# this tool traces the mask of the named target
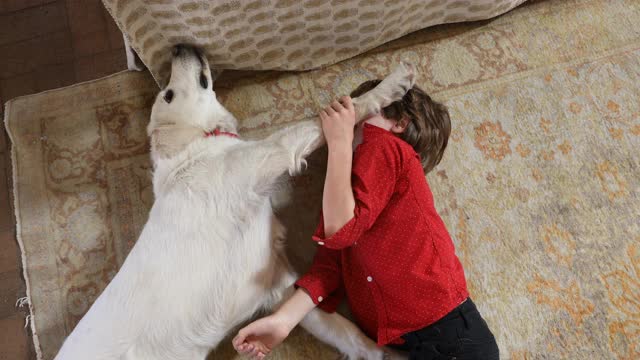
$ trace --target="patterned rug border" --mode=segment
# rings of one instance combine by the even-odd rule
[[[15,101],[33,95],[26,95],[8,101],[4,107],[4,117],[3,122],[11,144],[12,187],[13,202],[16,224],[16,239],[20,248],[21,266],[21,271],[25,280],[26,292],[26,303],[29,309],[29,313],[26,319],[25,327],[30,326],[34,346],[38,360],[42,360],[42,353],[35,324],[34,309],[31,300],[31,286],[28,273],[25,246],[22,237],[22,232],[18,192],[18,172],[16,148],[13,144],[14,142],[13,135],[10,130],[9,123],[9,115],[11,110],[11,106]]]
[[[43,360],[42,351],[36,326],[36,318],[34,315],[34,307],[31,300],[31,283],[28,270],[26,254],[24,242],[22,235],[21,216],[21,210],[19,199],[20,185],[18,181],[18,165],[17,148],[15,145],[15,138],[9,123],[12,106],[17,103],[33,97],[45,96],[48,94],[59,92],[93,83],[103,82],[108,79],[124,75],[127,73],[137,73],[137,71],[125,70],[99,78],[81,82],[59,88],[47,90],[38,93],[19,96],[9,100],[4,104],[3,113],[3,123],[8,136],[11,148],[12,190],[14,212],[15,216],[16,238],[20,249],[21,269],[25,284],[25,297],[16,299],[16,307],[28,305],[28,314],[25,320],[25,328],[30,328],[37,360]],[[23,304],[20,299],[27,299]]]
[[[33,346],[36,352],[36,359],[43,360],[42,351],[36,328],[36,318],[34,315],[34,308],[31,299],[31,283],[27,266],[27,260],[24,242],[22,235],[22,220],[19,194],[20,190],[20,185],[18,181],[18,157],[14,134],[12,133],[9,124],[10,115],[14,104],[30,98],[42,96],[53,93],[59,92],[93,83],[101,82],[111,78],[134,72],[130,70],[124,70],[96,79],[84,81],[59,88],[42,91],[38,93],[19,96],[9,100],[4,105],[4,111],[3,124],[9,138],[11,149],[11,177],[13,184],[11,192],[13,196],[13,208],[16,221],[15,225],[16,229],[16,240],[20,249],[20,260],[21,271],[25,284],[25,296],[16,300],[16,307],[28,305],[29,313],[25,320],[25,328],[29,326],[33,340]],[[23,303],[21,299],[27,299]]]

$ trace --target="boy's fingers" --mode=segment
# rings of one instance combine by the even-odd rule
[[[340,102],[344,105],[345,108],[349,109],[353,107],[352,100],[353,99],[349,96],[344,96],[340,98]]]
[[[241,345],[244,341],[244,339],[238,334],[233,338],[232,342],[235,348]]]
[[[240,330],[239,329],[238,333],[234,339],[238,344],[241,344],[245,342],[246,338],[248,335],[247,331],[244,328]]]
[[[331,106],[336,112],[340,112],[340,111],[345,108],[337,101],[333,101],[331,104]]]
[[[330,106],[328,107],[324,110],[328,116],[331,116],[336,113],[334,109]]]
[[[255,358],[257,358],[257,357],[260,352],[260,350],[256,348],[254,348],[251,353],[251,356]]]

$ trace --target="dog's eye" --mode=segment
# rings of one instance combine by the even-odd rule
[[[164,99],[167,103],[171,103],[172,99],[173,99],[174,95],[173,91],[170,89],[165,92]]]
[[[201,74],[200,77],[200,84],[205,90],[208,86],[208,82],[207,77],[203,74]]]

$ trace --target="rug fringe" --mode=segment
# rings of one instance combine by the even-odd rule
[[[26,328],[28,327],[29,323],[31,320],[33,316],[33,315],[30,314],[25,317],[25,323],[23,328],[27,329]]]
[[[19,308],[23,307],[25,305],[30,305],[30,300],[28,296],[26,296],[17,299],[15,306]]]

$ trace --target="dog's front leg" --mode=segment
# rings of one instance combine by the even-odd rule
[[[380,112],[381,109],[402,98],[415,83],[415,70],[412,65],[403,62],[375,88],[358,97],[353,100],[356,116],[356,122],[360,122],[370,114]],[[289,165],[286,169],[292,174],[300,171],[305,162],[305,157],[324,144],[324,136],[319,121],[315,118],[301,121],[270,136],[267,141],[281,145],[285,150]]]
[[[281,148],[281,153],[286,164],[284,171],[288,171],[291,176],[300,172],[306,163],[305,158],[325,143],[322,129],[319,120],[305,120],[294,124],[271,135],[266,141],[276,144]]]
[[[305,158],[322,144],[322,130],[318,122],[309,120],[297,123],[280,130],[262,140],[246,143],[239,150],[229,154],[226,161],[233,163],[243,163],[245,168],[250,169],[244,178],[252,180],[251,186],[259,192],[268,191],[281,175],[287,172],[291,174],[299,172],[305,164]]]
[[[399,360],[408,358],[403,354],[392,349],[378,347],[376,343],[362,332],[354,323],[337,313],[327,313],[322,310],[316,308],[305,317],[300,324],[303,328],[320,340],[338,349],[350,359],[373,359],[377,360],[388,359]]]
[[[408,90],[412,88],[415,83],[415,69],[413,65],[402,61],[398,67],[373,89],[352,100],[353,101],[356,113],[356,121],[359,122],[370,114],[378,113],[385,107],[396,101],[401,100]]]
[[[318,148],[323,145],[325,141],[320,123],[316,116],[296,123],[276,132],[260,142],[261,149],[256,149],[261,160],[257,170],[262,174],[272,179],[287,171],[291,174],[299,172],[305,164],[305,158]],[[356,113],[356,121],[361,122],[368,114],[376,113],[393,102],[400,100],[415,83],[415,69],[409,63],[402,63],[377,86],[370,91],[358,97],[353,100]]]

